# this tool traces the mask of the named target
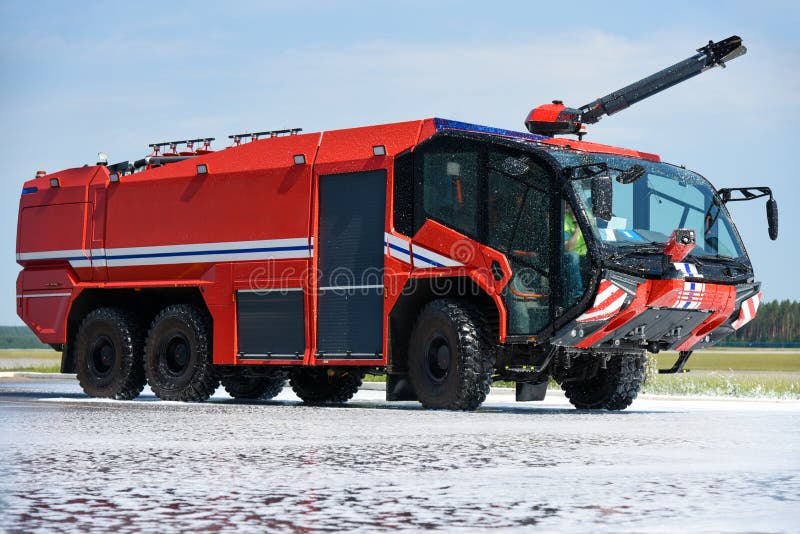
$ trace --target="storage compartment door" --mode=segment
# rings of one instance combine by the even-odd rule
[[[300,287],[290,289],[260,290],[241,290],[237,292],[238,356],[240,360],[266,360],[299,361],[303,359],[305,348],[305,331],[304,292]]]
[[[374,359],[381,358],[383,326],[383,291],[385,198],[386,188],[386,170],[320,176],[319,183],[319,211],[318,252],[319,256],[317,356],[327,359]]]

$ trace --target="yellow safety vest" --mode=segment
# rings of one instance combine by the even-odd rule
[[[581,256],[586,256],[588,249],[582,233],[574,218],[573,214],[568,210],[565,212],[564,223],[564,231],[571,237],[576,231],[579,234],[574,252]]]

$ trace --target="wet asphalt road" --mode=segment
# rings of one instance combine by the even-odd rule
[[[593,413],[572,410],[561,395],[551,395],[544,403],[515,403],[511,394],[493,394],[478,413],[426,412],[416,403],[385,403],[382,391],[361,391],[350,404],[340,407],[306,407],[286,389],[274,402],[243,403],[227,398],[222,390],[207,404],[185,404],[157,401],[147,390],[139,400],[127,402],[88,399],[72,380],[0,379],[0,531],[96,530],[101,531],[164,531],[189,530],[309,532],[363,530],[374,531],[435,529],[469,531],[485,529],[516,530],[536,526],[538,531],[725,532],[798,532],[800,524],[800,402],[637,400],[627,412]]]

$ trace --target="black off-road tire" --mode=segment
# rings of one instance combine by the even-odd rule
[[[561,386],[571,404],[580,409],[592,409],[623,410],[631,404],[641,390],[645,377],[645,364],[647,360],[646,355],[640,354],[613,356],[606,364],[606,369],[599,369],[596,376],[588,380],[563,382]]]
[[[409,378],[419,400],[425,408],[459,410],[475,410],[483,403],[490,390],[494,368],[495,356],[491,330],[482,313],[473,305],[465,301],[450,299],[440,299],[431,302],[422,309],[412,332],[408,353]]]
[[[118,308],[107,307],[95,309],[85,316],[78,330],[72,350],[75,358],[75,369],[80,385],[86,394],[93,397],[102,397],[124,400],[134,399],[140,394],[145,384],[145,375],[142,361],[143,343],[140,325],[134,316]]]
[[[329,403],[344,403],[351,399],[361,386],[366,370],[359,368],[306,367],[294,369],[290,375],[290,385],[297,396],[305,402],[310,404]]]
[[[244,372],[237,373],[221,377],[221,384],[230,396],[237,399],[253,399],[268,400],[273,398],[282,391],[286,383],[289,374],[283,370],[277,370],[272,372],[256,375],[247,374]]]
[[[145,346],[144,366],[148,384],[155,395],[164,400],[193,401],[203,401],[208,399],[219,386],[219,380],[213,367],[212,358],[212,329],[211,320],[207,313],[191,305],[179,304],[167,306],[154,319],[149,330]]]

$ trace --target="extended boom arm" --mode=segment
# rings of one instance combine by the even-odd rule
[[[538,107],[531,111],[525,122],[528,129],[533,133],[552,136],[558,134],[583,134],[582,125],[597,123],[603,115],[611,115],[631,105],[699,74],[718,65],[725,68],[725,63],[746,53],[746,49],[742,44],[742,39],[736,35],[715,43],[709,40],[709,44],[698,49],[695,55],[577,109],[567,107],[560,101]]]

